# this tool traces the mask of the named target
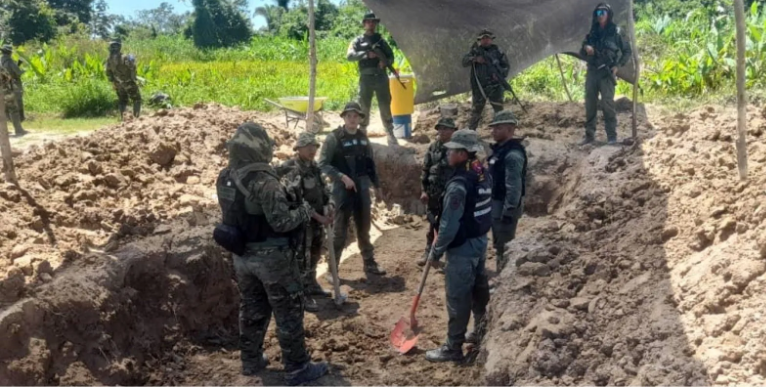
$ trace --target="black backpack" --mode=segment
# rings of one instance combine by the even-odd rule
[[[218,200],[222,213],[222,223],[217,225],[213,232],[213,237],[216,242],[225,249],[237,255],[242,255],[245,253],[248,240],[247,234],[253,223],[245,208],[245,198],[251,194],[246,188],[247,182],[238,174],[236,170],[229,168],[225,168],[220,173],[216,183],[216,187]],[[250,177],[251,173],[247,173],[245,178]]]

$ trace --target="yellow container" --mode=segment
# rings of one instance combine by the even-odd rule
[[[283,97],[278,99],[280,104],[290,109],[300,112],[304,113],[308,111],[308,107],[309,97]],[[318,111],[323,108],[323,104],[327,99],[327,97],[315,97],[314,102],[314,110]]]
[[[399,76],[404,86],[404,88],[393,75],[389,77],[390,88],[392,97],[391,108],[392,116],[410,115],[414,113],[414,94],[415,77],[411,74],[404,74]]]

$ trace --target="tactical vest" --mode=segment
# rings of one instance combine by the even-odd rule
[[[460,227],[452,242],[447,248],[454,248],[462,246],[467,240],[477,238],[485,235],[490,231],[492,224],[492,187],[485,170],[478,161],[474,161],[470,169],[462,168],[457,169],[447,185],[455,181],[459,181],[463,183],[466,189],[466,199],[463,216],[460,220]],[[444,208],[448,208],[449,203],[443,203]]]
[[[247,213],[245,206],[245,199],[251,194],[246,187],[253,178],[259,173],[268,173],[263,171],[247,172],[244,177],[239,177],[236,170],[225,168],[219,175],[216,184],[217,195],[222,214],[222,225],[217,226],[214,232],[214,240],[228,250],[239,255],[243,255],[246,243],[255,243],[262,242],[269,238],[276,238],[289,237],[289,234],[275,232],[268,222],[264,214],[255,215]]]
[[[497,200],[504,201],[507,193],[505,184],[506,180],[506,170],[505,159],[509,152],[513,150],[518,150],[524,155],[524,162],[522,170],[522,193],[521,198],[525,196],[526,191],[527,157],[526,151],[520,140],[516,139],[510,139],[500,146],[496,145],[492,145],[493,155],[488,159],[489,169],[493,179],[493,190],[492,199]],[[521,200],[517,205],[521,205]]]
[[[428,194],[431,196],[440,196],[443,194],[446,187],[446,183],[452,175],[454,171],[449,165],[446,153],[448,149],[439,143],[438,145],[438,149],[430,149],[432,164],[429,168],[428,181]]]
[[[353,44],[355,52],[366,51],[368,48],[381,41],[384,37],[377,33],[368,38],[366,35],[362,35],[356,38]],[[382,74],[385,70],[379,68],[380,59],[376,58],[364,58],[358,62],[359,70],[368,70],[364,72],[368,74],[370,70],[376,70]]]
[[[598,68],[605,65],[609,69],[616,66],[622,56],[622,51],[617,42],[621,32],[620,28],[615,25],[610,25],[604,30],[589,34],[585,41],[594,48],[596,54],[587,58],[588,63],[591,68]]]
[[[365,134],[359,130],[353,135],[346,132],[344,128],[340,127],[331,133],[335,136],[337,143],[337,147],[331,161],[331,165],[338,169],[342,173],[354,179],[361,177],[368,176],[373,177],[375,172],[374,167],[374,160],[368,157],[367,147],[370,146],[369,140]]]

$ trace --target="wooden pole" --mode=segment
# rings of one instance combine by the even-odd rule
[[[308,109],[306,119],[306,131],[309,132],[316,133],[315,129],[314,108],[316,83],[317,63],[315,29],[315,17],[314,0],[308,0],[309,28],[309,54],[310,68],[309,91],[309,96]]]
[[[747,127],[746,112],[747,100],[745,88],[746,75],[745,68],[745,52],[746,48],[744,4],[742,0],[734,0],[736,31],[737,53],[737,91],[738,119],[737,124],[738,138],[736,143],[739,174],[741,180],[746,180],[748,173],[747,150],[746,131]]]
[[[573,102],[573,99],[569,90],[568,87],[566,80],[561,62],[558,54],[555,55],[555,56],[561,76],[563,85],[567,94],[569,102]]]
[[[633,93],[632,120],[631,125],[632,133],[632,137],[635,141],[638,135],[637,130],[638,101],[639,93],[640,66],[637,41],[636,36],[634,16],[634,11],[633,0],[629,1],[629,33],[631,34],[632,58],[635,74],[633,85]]]
[[[12,157],[10,141],[8,132],[7,119],[5,115],[5,100],[0,89],[0,150],[2,154],[4,175],[7,182],[17,185],[18,184]]]

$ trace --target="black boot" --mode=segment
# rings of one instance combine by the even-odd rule
[[[294,386],[315,381],[328,373],[329,369],[327,363],[323,362],[314,363],[308,362],[305,365],[297,370],[291,372],[287,375],[286,380],[287,385]]]
[[[332,293],[328,291],[321,287],[321,286],[317,281],[315,272],[309,274],[307,279],[306,277],[306,281],[305,290],[306,294],[313,296],[317,296],[329,298],[332,296]]]
[[[443,345],[443,346],[437,349],[431,350],[426,352],[426,360],[433,362],[446,362],[450,361],[457,362],[462,362],[464,359],[464,355],[461,349],[456,350],[450,349],[447,345]]]
[[[582,146],[590,144],[594,142],[595,140],[594,138],[589,136],[585,136],[581,142],[578,144]]]
[[[311,313],[315,313],[319,312],[320,308],[316,301],[311,295],[305,294],[304,299],[304,310],[307,312]]]
[[[382,276],[386,275],[386,271],[378,267],[377,263],[373,260],[369,260],[371,261],[365,261],[364,265],[364,269],[365,273],[375,275]]]
[[[119,111],[120,115],[120,121],[124,121],[124,115],[127,108],[127,104],[123,103],[119,103],[118,106]]]
[[[417,261],[417,265],[421,267],[424,267],[426,264],[429,257],[430,251],[430,245],[426,250],[422,256],[420,260]]]
[[[268,356],[264,352],[260,360],[249,362],[242,362],[242,375],[247,376],[252,376],[265,369],[269,363]]]
[[[141,101],[134,101],[133,104],[133,114],[134,118],[138,118],[140,116],[141,108]]]

